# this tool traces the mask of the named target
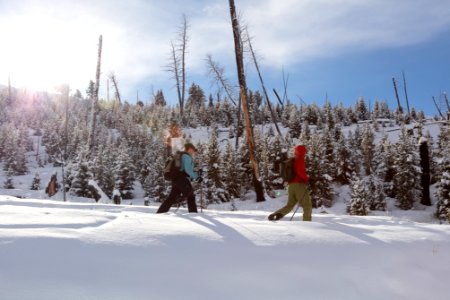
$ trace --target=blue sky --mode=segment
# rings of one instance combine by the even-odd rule
[[[409,99],[417,109],[422,109],[428,114],[436,114],[431,96],[439,97],[440,91],[450,91],[450,0],[399,0],[394,3],[387,0],[315,0],[235,0],[237,7],[253,38],[253,46],[258,54],[265,82],[270,91],[274,88],[283,90],[282,69],[289,78],[288,94],[292,101],[298,101],[298,96],[308,103],[323,104],[326,96],[334,104],[353,105],[360,95],[371,101],[378,99],[387,100],[392,109],[396,105],[391,77],[396,77],[400,90],[400,97],[404,100],[402,77],[402,69],[406,75]],[[112,72],[116,73],[123,98],[131,102],[135,101],[138,92],[141,100],[148,102],[153,92],[162,88],[168,102],[176,103],[174,84],[164,67],[169,62],[170,42],[175,39],[182,13],[186,14],[190,25],[187,64],[188,86],[193,82],[201,85],[207,94],[216,92],[216,87],[210,85],[205,60],[208,53],[224,67],[230,82],[237,84],[232,34],[227,0],[196,1],[192,0],[155,1],[151,0],[107,1],[32,0],[0,1],[0,31],[3,41],[0,51],[0,83],[6,83],[9,76],[14,85],[47,90],[58,84],[68,83],[72,90],[79,89],[84,92],[89,81],[95,77],[95,71],[98,35],[103,34],[103,52],[101,94],[106,96],[106,75]],[[248,64],[249,89],[260,89],[252,64]]]

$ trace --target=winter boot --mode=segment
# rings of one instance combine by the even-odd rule
[[[283,215],[280,213],[272,213],[274,214],[270,214],[268,217],[268,219],[272,221],[281,219],[282,217],[283,219]]]

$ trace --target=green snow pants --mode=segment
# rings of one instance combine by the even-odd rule
[[[286,205],[274,213],[280,213],[284,216],[291,212],[297,203],[301,205],[303,209],[303,221],[312,221],[312,204],[307,185],[306,183],[291,183],[288,187],[288,201]]]

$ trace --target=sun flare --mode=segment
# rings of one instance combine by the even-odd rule
[[[94,70],[96,55],[95,35],[89,25],[73,21],[61,20],[49,17],[45,18],[39,14],[11,18],[0,23],[4,27],[1,31],[5,33],[7,43],[3,43],[0,53],[1,77],[0,82],[5,83],[9,81],[13,86],[42,91],[53,91],[55,87],[61,84],[69,84],[77,86],[87,86]],[[92,36],[92,43],[85,43]]]

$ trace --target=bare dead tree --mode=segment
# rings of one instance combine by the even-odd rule
[[[282,100],[277,92],[275,88],[273,88],[273,91],[275,95],[278,100],[278,101],[283,108],[284,106],[284,104]]]
[[[255,147],[253,137],[251,120],[250,120],[247,97],[247,87],[244,68],[241,31],[235,8],[234,0],[229,0],[231,22],[233,31],[235,50],[238,77],[240,88],[240,96],[242,103],[243,112],[246,130],[246,136],[253,173],[253,180],[257,198],[256,202],[265,201],[264,196],[262,182],[260,176],[258,164],[255,154]]]
[[[107,86],[107,100],[109,103],[110,99],[110,88],[109,83],[109,79],[108,77],[106,82]]]
[[[435,105],[435,108],[436,106],[438,112],[442,118],[442,119],[446,119],[445,118],[442,113],[439,107],[439,106],[436,101],[434,96],[432,96],[432,99]]]
[[[447,119],[450,120],[450,106],[447,94],[445,91],[443,94],[445,102],[446,102],[447,110]]]
[[[284,71],[284,67],[282,72],[283,78],[284,93],[283,98],[283,105],[284,103],[284,102],[288,100],[287,90],[289,78],[289,74],[288,73],[286,78]]]
[[[181,79],[179,68],[180,70],[180,60],[177,54],[176,48],[173,42],[171,42],[171,54],[172,64],[168,68],[169,71],[173,73],[173,78],[175,79],[178,98],[179,100],[180,112],[182,115],[182,111],[184,106],[184,100],[181,93]]]
[[[300,102],[300,104],[302,104],[306,106],[307,106],[307,103],[298,95],[296,95]]]
[[[398,105],[398,109],[400,114],[403,114],[403,109],[401,105],[398,93],[396,82],[394,76],[392,79],[394,88],[397,101]]]
[[[9,105],[13,102],[12,95],[12,90],[11,85],[10,76],[8,76],[8,99],[7,104]]]
[[[272,107],[269,96],[268,95],[260,70],[257,58],[256,57],[255,51],[253,49],[250,36],[249,37],[248,30],[246,32],[247,37],[247,41],[254,64],[261,84],[266,101],[267,104],[271,114],[272,120],[280,137],[282,137],[282,135],[277,123],[277,118]]]
[[[408,117],[410,114],[410,109],[408,96],[407,91],[406,82],[405,73],[403,69],[402,72],[402,73],[404,85],[404,90],[405,96],[407,107],[408,113]]]
[[[214,61],[211,54],[208,54],[206,59],[207,61],[208,70],[209,76],[210,76],[221,86],[232,103],[236,106],[236,103],[234,99],[233,92],[233,88],[227,79],[224,75],[224,68],[220,66],[218,62]]]
[[[447,94],[445,91],[443,94],[446,104],[448,112],[449,110],[450,112],[450,105]]]
[[[98,53],[96,72],[96,80],[94,88],[94,93],[92,99],[92,106],[91,111],[92,115],[91,120],[91,128],[88,146],[89,144],[89,149],[92,150],[94,145],[95,129],[96,125],[96,121],[98,102],[98,97],[100,81],[101,62],[102,46],[102,35],[99,36]]]
[[[185,98],[186,82],[186,61],[187,43],[189,39],[188,34],[188,29],[189,25],[185,14],[183,14],[181,24],[179,28],[178,35],[175,44],[172,40],[171,45],[171,50],[170,63],[167,67],[167,71],[173,74],[173,78],[175,79],[180,109],[180,116],[183,121],[184,109]]]
[[[239,96],[238,106],[234,99],[234,94],[232,86],[224,75],[224,68],[220,66],[217,62],[213,60],[211,55],[209,53],[207,56],[207,62],[209,75],[213,77],[225,91],[227,96],[234,105],[238,107],[237,114],[235,144],[235,148],[238,149],[239,141],[239,133],[241,122],[241,100]]]
[[[118,81],[116,76],[113,71],[108,76],[112,83],[115,91],[115,97],[118,101],[120,105],[122,103],[118,86]]]

